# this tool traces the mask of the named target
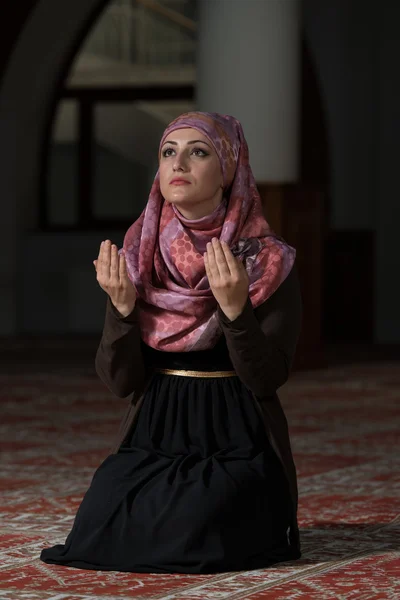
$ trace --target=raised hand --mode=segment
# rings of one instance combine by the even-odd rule
[[[128,276],[125,258],[123,254],[118,255],[117,245],[111,244],[110,240],[101,242],[98,259],[93,261],[97,275],[97,280],[100,286],[109,296],[114,306],[122,316],[127,316],[133,311],[136,301],[136,291]]]
[[[249,289],[249,278],[246,270],[242,262],[238,259],[234,257],[226,242],[220,242],[217,238],[213,238],[212,241],[207,243],[207,250],[204,254],[205,268],[211,289],[221,309],[231,321],[241,314],[248,297]]]

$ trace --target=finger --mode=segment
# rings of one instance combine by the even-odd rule
[[[212,287],[213,281],[213,277],[210,270],[207,253],[206,251],[204,254],[204,262],[206,274],[210,287]]]
[[[216,262],[217,266],[220,276],[230,276],[231,274],[228,264],[226,260],[225,253],[223,249],[219,240],[213,237],[212,244],[213,248]]]
[[[110,277],[114,284],[119,284],[119,261],[117,251],[117,246],[113,244],[111,247],[110,269]]]
[[[105,240],[107,241],[102,242],[102,246],[100,252],[99,263],[100,261],[99,268],[99,274],[103,281],[108,281],[110,278],[110,248],[111,244],[110,240]]]
[[[215,255],[213,246],[210,241],[207,244],[206,260],[207,260],[208,269],[212,278],[215,280],[219,275],[218,267],[215,259]]]
[[[227,243],[223,241],[221,245],[225,258],[227,264],[231,275],[240,275],[240,265],[243,265],[239,260],[235,258],[229,247]]]
[[[104,241],[102,241],[100,245],[99,250],[98,258],[93,262],[97,263],[95,264],[97,275],[99,275],[100,274],[102,257],[103,245],[104,247]]]

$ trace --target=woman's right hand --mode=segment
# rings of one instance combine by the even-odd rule
[[[124,317],[129,315],[134,309],[137,295],[134,287],[128,276],[125,257],[122,253],[118,255],[117,245],[111,244],[110,240],[101,242],[98,259],[93,261],[97,275],[97,280],[100,286],[109,296],[113,305]]]

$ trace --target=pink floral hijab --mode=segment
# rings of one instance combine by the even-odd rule
[[[289,274],[295,259],[296,251],[273,232],[263,216],[261,201],[250,166],[248,148],[241,125],[238,120],[230,116],[215,113],[191,112],[180,116],[169,125],[162,136],[159,153],[167,135],[176,129],[191,128],[198,130],[210,140],[220,160],[224,183],[224,199],[211,214],[196,220],[185,219],[173,204],[165,202],[160,190],[159,172],[156,174],[145,209],[125,234],[123,246],[119,253],[124,252],[129,277],[137,291],[141,337],[146,344],[158,350],[174,352],[203,350],[213,347],[222,333],[217,316],[217,305],[206,276],[203,256],[207,242],[216,237],[227,242],[233,254],[242,260],[249,276],[249,297],[254,309],[273,294]]]

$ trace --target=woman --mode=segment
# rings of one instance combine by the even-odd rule
[[[263,215],[260,200],[248,160],[248,147],[238,120],[214,113],[191,112],[180,116],[169,125],[160,141],[159,168],[145,210],[127,231],[121,251],[108,240],[102,244],[95,265],[99,284],[108,293],[105,325],[96,358],[97,373],[110,390],[119,397],[132,396],[113,452],[100,464],[83,499],[65,544],[42,550],[41,558],[44,562],[88,569],[140,572],[209,573],[266,567],[277,562],[301,557],[297,520],[297,485],[286,420],[276,390],[287,380],[300,330],[301,301],[295,265],[295,250],[272,232]]]

